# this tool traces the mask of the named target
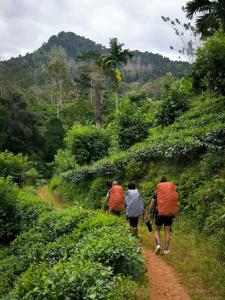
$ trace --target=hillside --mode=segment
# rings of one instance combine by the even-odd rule
[[[102,53],[107,51],[107,49],[101,45],[84,37],[82,37],[71,32],[60,32],[60,33],[49,38],[48,42],[43,44],[41,47],[32,53],[29,53],[24,56],[20,56],[9,60],[4,63],[6,70],[4,70],[5,74],[5,78],[12,78],[14,83],[24,88],[27,88],[33,85],[42,85],[46,84],[47,78],[47,68],[48,64],[54,55],[58,52],[62,59],[66,60],[72,77],[74,76],[76,64],[75,60],[78,54],[91,51]],[[148,52],[133,51],[132,54],[134,55],[132,59],[124,70],[123,69],[125,82],[132,82],[137,81],[142,83],[156,78],[170,72],[176,77],[181,77],[186,74],[189,68],[189,64],[184,62],[172,61],[161,55]]]

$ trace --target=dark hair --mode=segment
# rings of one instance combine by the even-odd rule
[[[106,185],[109,190],[112,186],[112,182],[111,181],[107,181]]]
[[[160,180],[160,182],[167,182],[167,178],[164,176],[162,176]]]
[[[134,182],[130,182],[128,185],[128,189],[136,189],[136,186]]]

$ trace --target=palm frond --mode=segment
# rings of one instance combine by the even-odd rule
[[[212,4],[212,2],[208,0],[190,0],[192,1],[188,1],[184,9],[184,10],[186,13],[187,18],[192,19],[194,15],[195,14],[199,12],[206,12],[211,8]]]

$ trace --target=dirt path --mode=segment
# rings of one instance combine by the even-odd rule
[[[47,186],[43,186],[38,189],[36,193],[44,202],[50,204],[55,207],[58,208],[65,208],[65,205],[63,203],[62,204],[58,198],[51,193],[49,191]]]
[[[148,274],[150,282],[150,300],[189,300],[191,299],[186,292],[183,286],[181,281],[177,278],[176,274],[173,268],[166,263],[159,255],[155,255],[153,251],[143,246],[142,247],[143,251],[144,249],[143,255],[146,261],[148,268]]]

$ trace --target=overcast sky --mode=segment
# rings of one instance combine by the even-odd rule
[[[1,60],[27,53],[37,49],[41,46],[43,42],[47,42],[50,36],[58,34],[61,31],[71,31],[79,35],[84,36],[98,43],[108,46],[109,37],[117,37],[120,43],[124,43],[126,48],[133,50],[147,51],[164,55],[175,59],[179,55],[169,49],[170,45],[174,45],[178,49],[182,47],[180,41],[169,26],[161,20],[161,16],[167,16],[184,20],[184,14],[180,8],[188,1],[186,0],[82,0],[0,0],[0,56]]]

